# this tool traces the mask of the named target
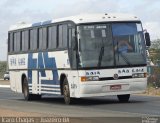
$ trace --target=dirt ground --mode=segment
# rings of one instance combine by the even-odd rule
[[[95,121],[91,118],[92,119],[78,118],[62,117],[63,116],[58,117],[60,116],[55,116],[47,114],[43,114],[30,112],[22,112],[8,109],[0,108],[0,122],[4,123],[3,122],[3,120],[7,123],[8,120],[11,120],[12,121],[18,118],[21,119],[31,119],[33,120],[29,121],[31,123],[40,123],[38,122],[44,123],[42,122],[46,123],[44,122],[51,123],[97,123],[97,121],[93,122]],[[54,121],[49,121],[49,119],[51,119]],[[19,123],[21,122],[19,121],[15,121]],[[28,122],[24,122],[23,120],[24,123],[28,123]]]
[[[0,117],[18,117],[16,116],[21,117],[37,117],[46,116],[43,114],[29,112],[22,112],[9,109],[0,108]]]
[[[154,96],[160,96],[160,88],[156,89],[152,87],[148,88],[147,87],[145,94],[144,92],[145,95]]]
[[[7,80],[0,79],[0,85],[10,85],[10,82]]]

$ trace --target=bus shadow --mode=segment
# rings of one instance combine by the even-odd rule
[[[74,99],[72,103],[70,104],[76,106],[76,105],[78,106],[82,106],[97,105],[112,105],[116,104],[114,105],[121,104],[132,104],[143,103],[147,102],[147,101],[131,99],[129,102],[123,103],[118,101],[118,99],[113,97],[114,98],[110,98],[104,97],[106,98],[101,97],[103,98],[86,98]],[[39,99],[32,100],[32,102],[44,103],[61,105],[65,105],[63,97],[41,97],[43,98]],[[20,99],[21,101],[25,99]]]
[[[132,100],[128,102],[119,102],[117,98],[110,99],[110,98],[101,99],[97,98],[84,98],[80,99],[76,99],[73,103],[73,105],[77,105],[81,106],[79,105],[83,106],[96,105],[114,105],[123,104],[121,105],[126,104],[132,104],[137,103],[135,104],[139,103],[143,103],[146,101],[142,101]]]

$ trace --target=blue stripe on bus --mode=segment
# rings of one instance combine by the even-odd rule
[[[41,86],[41,88],[47,88],[56,89],[60,89],[60,87],[51,87],[47,86],[49,87],[45,86]]]
[[[57,67],[56,63],[55,58],[49,58],[48,53],[46,52],[44,53],[43,53],[45,65],[46,69],[47,68],[57,69]]]
[[[53,79],[54,83],[52,84],[60,85],[60,83],[58,79],[58,72],[56,63],[55,58],[50,58],[48,57],[48,53],[47,52],[43,54],[44,58],[45,66],[46,68],[50,68],[54,70],[52,70],[53,75]],[[52,80],[51,79],[51,81],[52,81]]]
[[[49,93],[47,92],[42,92],[41,95],[43,95],[47,96],[45,95],[50,96],[48,95],[53,96],[61,96],[61,94],[54,92]]]
[[[49,90],[41,89],[41,91],[52,92],[57,92],[61,93],[60,90]]]
[[[41,95],[45,95],[45,97],[49,98],[51,98],[46,96],[59,96],[58,97],[62,94],[49,93],[42,92]]]
[[[60,85],[60,81],[58,80],[58,76],[59,77],[56,63],[55,58],[49,58],[48,53],[49,52],[43,52],[45,53],[40,52],[39,54],[38,52],[38,59],[33,59],[33,53],[29,53],[28,56],[28,69],[29,67],[28,74],[28,80],[29,84],[32,84],[32,78],[33,80],[32,72],[33,70],[38,68],[41,69],[37,71],[38,75],[37,73],[37,79],[39,82],[39,74],[42,77],[46,77],[46,74],[45,69],[52,69],[53,80],[41,80],[42,85],[43,84],[56,85]],[[37,82],[38,84],[40,83],[38,82]]]
[[[60,84],[53,80],[41,80],[41,84],[54,85],[60,85]]]
[[[46,73],[45,70],[39,70],[39,72],[41,76],[42,77],[46,77]]]
[[[54,87],[54,85],[49,86],[51,85],[49,83],[48,86],[42,85],[43,86],[37,85],[37,88],[41,88],[39,87],[43,88],[47,88],[56,89],[60,89],[60,85],[59,87]],[[32,88],[32,85],[29,85],[29,88]]]
[[[37,69],[37,59],[33,59],[33,53],[29,53],[28,56],[28,69]]]
[[[28,70],[28,83],[31,84],[32,84],[32,70]]]

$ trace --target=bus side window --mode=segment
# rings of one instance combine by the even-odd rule
[[[24,31],[22,33],[22,51],[27,51],[28,49],[28,41],[29,39],[28,30]]]
[[[34,30],[30,30],[30,49],[32,50],[36,50],[38,46],[37,39],[37,29],[32,29]]]
[[[47,28],[45,27],[43,28],[39,28],[39,39],[38,37],[39,41],[39,49],[42,50],[46,49],[47,45]]]
[[[59,25],[58,28],[58,39],[57,46],[58,48],[62,48],[63,46],[63,39],[62,38],[63,34],[62,30],[63,32],[63,25]]]
[[[48,30],[48,49],[56,49],[57,47],[57,26],[51,26],[53,27],[49,27]]]
[[[63,25],[63,48],[67,48],[68,36],[68,30],[67,27],[68,29],[67,25]]]
[[[14,50],[14,46],[13,33],[9,33],[8,38],[8,52],[13,52]]]
[[[67,38],[68,40],[67,35],[68,35],[67,28],[68,28],[67,25],[59,25],[58,28],[58,48],[67,48]]]
[[[16,52],[20,51],[20,32],[16,32],[15,34],[14,32],[14,51]]]
[[[18,32],[16,33],[17,37],[17,41],[16,44],[17,42],[16,46],[16,50],[18,53],[21,49],[20,45],[21,47],[21,32]]]

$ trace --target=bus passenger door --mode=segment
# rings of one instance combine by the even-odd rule
[[[76,69],[75,71],[71,71],[70,73],[72,82],[71,84],[71,88],[70,93],[71,93],[71,97],[77,97],[78,93],[79,95],[78,86],[79,88],[78,83],[78,73]]]
[[[70,94],[71,92],[71,97],[76,97],[76,96],[78,92],[78,78],[77,63],[77,51],[76,47],[77,43],[76,44],[77,39],[76,41],[76,35],[75,28],[73,25],[71,28],[70,26],[68,33],[69,31],[69,36],[68,49],[69,53],[68,51],[69,56],[69,60],[71,69],[70,74],[71,78],[71,82],[70,86],[71,84],[71,88],[70,92],[71,90]]]

